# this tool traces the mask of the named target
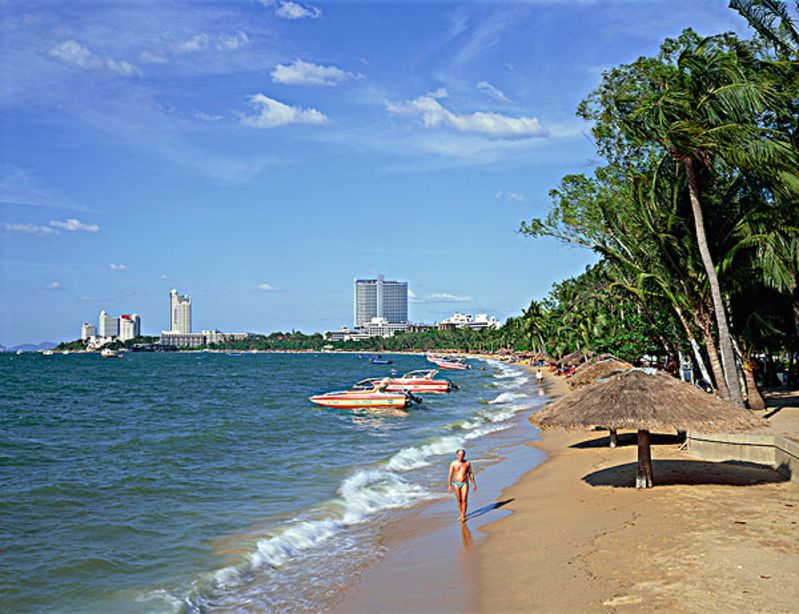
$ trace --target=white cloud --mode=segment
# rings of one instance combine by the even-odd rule
[[[298,58],[288,65],[278,64],[271,73],[272,80],[278,83],[300,85],[314,85],[333,86],[347,80],[360,77],[334,66],[325,66],[306,62]]]
[[[0,202],[35,207],[45,207],[58,209],[81,210],[81,207],[71,202],[61,195],[53,192],[37,178],[35,174],[29,170],[13,166],[0,166]]]
[[[109,268],[113,271],[120,272],[124,272],[127,268],[125,264],[113,263],[109,263]]]
[[[176,49],[178,53],[190,53],[202,51],[208,48],[209,42],[209,38],[207,34],[203,33],[199,33],[189,39],[178,44]]]
[[[49,226],[38,225],[27,223],[4,223],[4,228],[10,231],[36,235],[56,235],[61,233]]]
[[[46,289],[51,290],[63,290],[64,288],[59,282],[55,281],[46,286]]]
[[[469,302],[473,300],[473,297],[465,295],[456,295],[448,293],[433,293],[423,297],[419,297],[412,291],[408,289],[408,298],[410,303],[458,303]]]
[[[94,296],[83,295],[85,296],[81,296],[78,298],[82,301],[93,302],[98,300],[98,298]]]
[[[495,199],[502,199],[504,198],[508,200],[519,201],[523,201],[526,197],[524,194],[515,192],[506,192],[499,189],[495,194]]]
[[[167,279],[167,275],[163,274],[161,274],[160,277],[161,280],[165,280]]]
[[[67,39],[49,51],[49,55],[67,65],[86,70],[103,70],[124,76],[129,76],[140,73],[136,66],[124,60],[115,60],[108,57],[102,58],[80,43],[72,39]]]
[[[257,113],[253,115],[242,115],[241,122],[245,125],[258,128],[271,128],[291,124],[301,124],[320,125],[327,122],[328,118],[318,110],[311,108],[294,107],[268,97],[263,94],[259,93],[250,97],[250,104],[257,109]]]
[[[156,64],[166,64],[168,61],[167,57],[160,51],[146,51],[148,50],[142,52],[139,56],[140,61],[145,63]]]
[[[216,44],[217,49],[222,50],[235,50],[248,45],[249,43],[249,38],[247,34],[241,31],[238,31],[233,34],[223,34],[218,37]]]
[[[71,232],[82,231],[95,233],[100,231],[100,227],[95,224],[87,224],[75,218],[71,218],[64,221],[51,220],[48,224],[52,227],[59,228]]]
[[[262,283],[255,286],[254,287],[257,291],[268,293],[268,292],[272,292],[276,291],[274,287],[267,283]]]
[[[439,100],[448,97],[447,91],[442,88],[412,100],[396,103],[387,103],[387,111],[394,115],[420,116],[425,127],[431,128],[441,125],[450,127],[459,132],[468,133],[476,133],[495,138],[513,139],[535,137],[548,137],[548,132],[535,117],[513,117],[492,112],[476,112],[469,114],[459,114],[451,112],[440,104]]]
[[[286,1],[280,1],[277,9],[275,15],[284,19],[294,20],[307,18],[312,19],[319,19],[322,15],[322,11],[317,7],[310,5],[303,5],[290,0]]]
[[[455,303],[468,302],[473,300],[472,296],[462,295],[455,295],[447,293],[435,293],[426,297],[426,302],[451,303]]]
[[[476,87],[498,101],[507,103],[511,101],[503,92],[491,84],[486,81],[480,81]]]
[[[196,118],[202,121],[209,122],[215,122],[219,121],[224,118],[220,115],[211,114],[200,111],[195,111],[193,114],[195,118]]]

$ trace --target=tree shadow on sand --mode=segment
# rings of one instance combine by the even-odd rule
[[[695,460],[653,460],[654,486],[675,485],[717,485],[746,486],[754,484],[786,482],[787,478],[771,467],[749,462],[734,461],[714,462]],[[635,487],[637,463],[627,463],[586,474],[582,479],[591,486],[606,486],[628,488]]]
[[[685,441],[685,435],[652,433],[650,443],[652,446],[659,445],[679,445]],[[605,436],[578,442],[571,445],[570,448],[580,449],[595,448],[608,448],[610,443],[609,437],[607,429],[603,429],[605,433]],[[617,447],[633,446],[637,446],[637,432],[619,433],[617,437]]]
[[[466,516],[466,520],[470,520],[474,518],[478,517],[504,506],[515,500],[516,499],[513,498],[502,501],[495,502],[468,513]]]

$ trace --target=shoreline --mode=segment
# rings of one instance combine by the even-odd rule
[[[470,511],[465,525],[455,521],[457,514],[451,495],[420,505],[392,520],[383,528],[379,546],[384,553],[382,557],[362,570],[358,581],[346,588],[330,610],[347,614],[358,612],[371,613],[402,611],[407,612],[472,612],[477,601],[479,573],[478,550],[487,537],[483,527],[510,514],[508,500],[502,494],[530,471],[546,461],[544,453],[534,445],[539,433],[528,420],[530,410],[521,410],[512,428],[489,435],[488,454],[497,460],[483,467],[479,458],[473,458],[477,472],[478,492],[470,494]],[[551,399],[547,397],[536,409],[542,407]],[[469,358],[485,360],[485,356],[473,356]],[[530,369],[527,365],[518,364],[520,368]]]

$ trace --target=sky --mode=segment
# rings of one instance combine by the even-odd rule
[[[352,324],[353,279],[378,275],[409,282],[411,321],[432,323],[456,312],[488,312],[503,319],[520,313],[532,298],[543,298],[555,282],[582,272],[595,259],[591,253],[518,234],[519,222],[547,213],[549,192],[566,173],[590,173],[597,161],[589,125],[574,115],[578,103],[598,85],[603,70],[656,52],[661,41],[689,26],[706,35],[731,30],[748,36],[744,21],[721,0],[534,0],[511,2],[296,2],[292,0],[0,2],[0,122],[0,344],[77,339],[82,321],[96,323],[99,312],[140,314],[144,334],[157,334],[168,325],[168,293],[172,287],[193,297],[193,328],[264,333],[279,330],[323,331]]]

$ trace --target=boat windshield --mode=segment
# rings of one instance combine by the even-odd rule
[[[438,372],[437,370],[431,370],[423,369],[421,370],[416,370],[405,373],[402,377],[405,378],[423,378],[427,377],[432,379]]]

